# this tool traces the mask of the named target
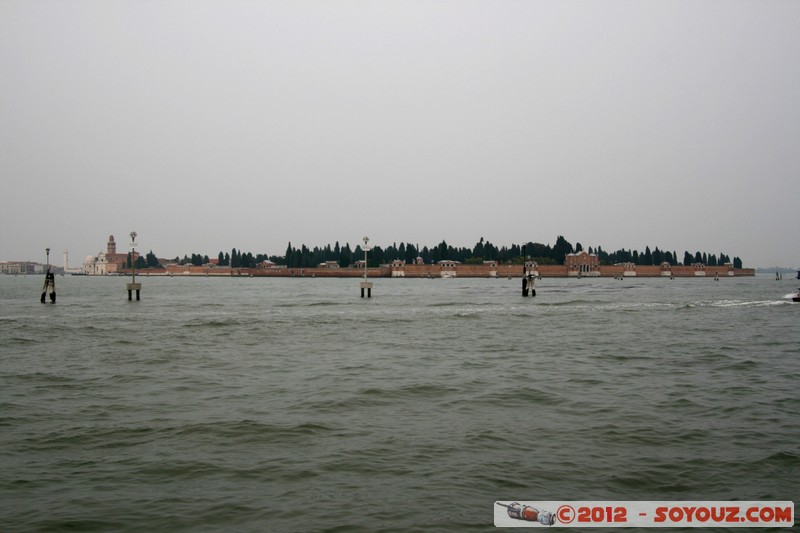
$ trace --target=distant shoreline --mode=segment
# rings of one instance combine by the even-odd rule
[[[694,265],[688,266],[625,265],[601,265],[588,272],[571,269],[566,265],[544,265],[530,266],[531,274],[541,278],[674,278],[755,277],[755,268],[734,269],[731,265],[717,266]],[[265,268],[238,268],[207,266],[171,265],[166,268],[155,268],[136,270],[136,276],[262,277],[362,278],[364,274],[364,268],[334,268],[328,267],[306,268],[273,267]],[[449,263],[444,265],[399,265],[368,268],[367,275],[371,278],[481,278],[523,277],[523,265],[470,265]],[[131,270],[121,270],[117,275],[130,276]]]

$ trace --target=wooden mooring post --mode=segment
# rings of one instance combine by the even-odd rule
[[[54,273],[51,271],[49,263],[49,256],[50,248],[46,248],[47,261],[46,266],[45,276],[45,280],[42,293],[40,299],[41,303],[45,303],[46,299],[46,296],[49,290],[49,296],[52,303],[56,303],[55,278]]]
[[[522,280],[522,297],[528,297],[530,295],[535,297],[536,295],[533,266],[529,272],[528,267],[526,253],[526,246],[523,244],[522,249],[523,275]]]

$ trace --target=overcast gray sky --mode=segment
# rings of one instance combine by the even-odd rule
[[[800,259],[797,231],[800,202],[800,1],[638,1],[372,0],[314,1],[294,0],[90,1],[0,0],[0,260],[42,260],[49,246],[60,264],[63,248],[69,249],[71,266],[103,250],[109,233],[125,248],[133,229],[145,248],[162,257],[237,250],[282,255],[288,245],[359,244],[365,234],[378,246],[401,242],[471,246],[482,236],[499,246],[531,241],[554,244],[556,237],[606,250],[654,248],[722,253],[742,258],[746,266],[798,266]]]

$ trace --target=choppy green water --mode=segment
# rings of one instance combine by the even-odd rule
[[[358,279],[311,279],[143,278],[142,302],[128,302],[124,278],[59,277],[57,305],[39,303],[42,277],[0,277],[0,531],[46,530],[207,531],[489,531],[495,500],[730,500],[797,500],[800,475],[800,307],[782,299],[796,280],[765,279],[544,279],[537,284],[537,298],[521,298],[518,279],[376,280],[372,299],[359,299]]]

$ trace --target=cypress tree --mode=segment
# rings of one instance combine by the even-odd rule
[[[553,248],[550,257],[558,264],[564,264],[566,255],[573,252],[573,247],[563,236],[559,235]]]

